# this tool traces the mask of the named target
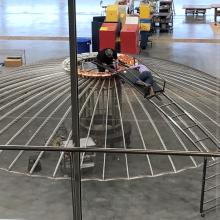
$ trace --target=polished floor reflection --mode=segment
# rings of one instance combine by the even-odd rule
[[[16,1],[10,1],[10,2],[3,0],[0,4],[0,36],[68,36],[68,15],[67,1],[61,0],[52,1],[50,0],[44,1],[44,3],[32,1],[20,1],[18,6]],[[176,15],[174,21],[174,32],[164,36],[171,38],[220,38],[220,36],[213,33],[210,23],[214,21],[213,10],[209,10],[206,16],[192,16],[190,15],[186,16],[182,7],[183,4],[189,4],[194,2],[198,4],[198,2],[185,0],[183,1],[175,1],[175,7]],[[91,36],[91,25],[92,17],[103,14],[103,10],[100,6],[100,1],[97,0],[93,1],[81,1],[77,0],[77,28],[78,36],[83,37]],[[113,1],[107,0],[109,1],[104,1],[103,6]],[[208,4],[212,1],[207,1],[203,4]]]

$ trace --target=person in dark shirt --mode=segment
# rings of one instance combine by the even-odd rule
[[[117,52],[110,48],[105,48],[107,49],[104,49],[98,52],[97,59],[97,63],[101,65],[97,65],[99,72],[105,72],[105,69],[107,69],[103,66],[99,66],[102,65],[106,65],[112,69],[116,69],[114,64],[113,62],[117,60]]]

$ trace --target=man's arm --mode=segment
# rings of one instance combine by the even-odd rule
[[[139,69],[140,67],[140,65],[136,65],[129,67],[129,69]]]
[[[114,49],[113,51],[113,57],[116,61],[118,58],[117,53]]]

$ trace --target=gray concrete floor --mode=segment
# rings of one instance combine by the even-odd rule
[[[163,220],[190,219],[201,219],[199,212],[199,201],[201,174],[201,169],[194,169],[175,175],[166,176],[128,181],[98,182],[94,181],[82,183],[83,219],[94,220],[98,219],[102,220],[107,219],[127,219],[131,220],[136,219],[145,220],[143,219],[155,220],[159,219]],[[34,179],[27,177],[1,172],[1,187],[0,208],[1,218],[47,219],[71,219],[71,202],[70,185],[69,181],[55,181],[44,179]],[[214,212],[207,215],[206,219],[217,219],[220,217],[219,212]]]
[[[83,219],[87,220],[104,219],[129,219],[170,220],[201,219],[199,212],[199,206],[201,183],[201,169],[199,168],[172,175],[128,181],[100,182],[92,181],[82,182]],[[0,218],[50,219],[62,219],[67,220],[71,219],[71,194],[69,181],[55,181],[48,179],[43,179],[27,177],[0,171]],[[6,36],[10,35],[19,36],[39,35],[52,36],[67,36],[66,15],[62,14],[66,12],[66,2],[60,0],[54,1],[48,0],[43,3],[47,5],[43,8],[40,2],[30,1],[32,6],[28,5],[24,8],[25,1],[20,1],[19,6],[16,1],[0,1],[0,36]],[[171,60],[188,65],[217,76],[220,74],[219,69],[220,51],[219,44],[189,43],[154,43],[152,48],[147,49],[144,54]],[[48,59],[63,57],[68,55],[68,43],[55,41],[22,41],[0,40],[0,49],[26,49],[27,63],[32,63]],[[180,20],[176,20],[178,27],[174,31],[174,37],[219,38],[219,36],[214,36],[211,29],[206,29],[210,24],[201,24],[198,28],[191,24],[184,25],[184,29],[181,28],[181,24],[185,22],[185,17],[180,15]],[[219,209],[207,215],[204,219],[219,219]],[[88,26],[83,26],[82,24],[87,24],[88,17],[81,15],[84,19],[79,28],[80,33],[84,33]],[[180,1],[177,1],[178,9],[181,10]],[[46,20],[44,19],[48,12],[50,19]],[[94,5],[98,5],[98,1],[94,1]],[[34,7],[36,3],[38,7]],[[164,37],[171,37],[167,35]]]
[[[129,181],[120,181],[100,182],[94,181],[82,183],[82,193],[83,219],[87,220],[122,219],[132,220],[137,218],[141,220],[147,219],[152,220],[162,220],[191,219],[200,220],[199,210],[201,179],[201,169],[193,169],[174,175],[170,175],[153,178],[141,179]],[[0,208],[1,218],[38,219],[59,219],[68,220],[72,217],[70,185],[70,181],[54,181],[47,179],[41,179],[9,174],[5,172],[1,172],[1,187]],[[211,220],[220,218],[219,209],[206,215],[205,219]]]
[[[215,76],[220,77],[220,65],[219,61],[220,57],[220,44],[208,43],[155,43],[151,49],[150,47],[142,53],[145,55],[165,59],[186,65],[200,70]]]

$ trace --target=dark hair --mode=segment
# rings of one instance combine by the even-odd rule
[[[105,51],[105,55],[110,58],[114,57],[113,56],[113,50],[111,48],[107,48]]]

